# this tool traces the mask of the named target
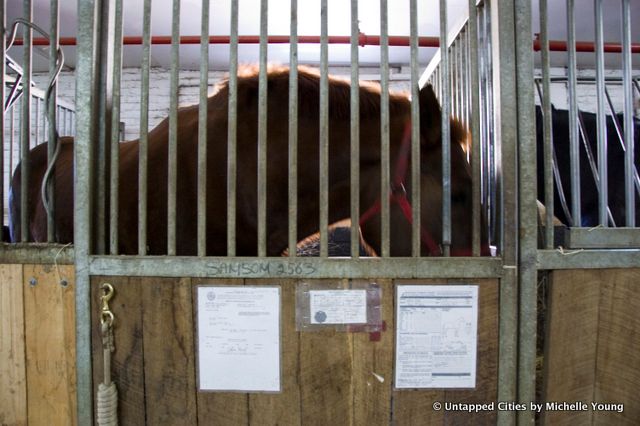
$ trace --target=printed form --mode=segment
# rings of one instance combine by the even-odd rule
[[[311,324],[363,324],[367,322],[367,307],[366,290],[309,290],[310,306]]]
[[[198,290],[198,346],[199,386],[201,390],[219,391],[276,392],[280,391],[280,287],[200,286]]]
[[[397,307],[396,316],[396,367],[395,388],[474,388],[476,379],[477,329],[478,313],[478,285],[398,285],[396,300]]]

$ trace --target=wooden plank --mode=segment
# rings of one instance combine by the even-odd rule
[[[392,396],[392,420],[393,424],[402,425],[435,425],[444,423],[444,415],[443,410],[438,411],[434,410],[433,405],[436,402],[443,404],[445,400],[445,392],[441,390],[419,390],[409,389],[395,390],[395,387]],[[394,317],[396,313],[395,290],[395,286],[399,285],[416,284],[429,285],[446,284],[448,280],[440,279],[423,279],[421,280],[396,280],[394,284]],[[395,382],[395,376],[391,379]],[[395,329],[393,329],[394,336],[395,338]]]
[[[70,265],[24,265],[25,336],[27,360],[27,384],[28,420],[29,425],[76,425],[75,321],[74,268]],[[61,286],[61,279],[66,280],[67,286]],[[32,278],[36,280],[36,285],[29,285]]]
[[[25,425],[27,420],[26,368],[25,359],[24,309],[22,265],[2,265],[0,267],[0,377],[2,377],[2,386],[0,386],[0,425]]]
[[[391,395],[393,383],[394,305],[394,293],[392,280],[375,280],[381,289],[381,313],[385,328],[382,332],[374,334],[364,333],[357,333],[353,334],[354,347],[353,366],[354,424],[359,425],[376,425],[389,424],[391,419]]]
[[[110,304],[111,309],[114,314],[114,338],[115,352],[112,353],[111,370],[112,379],[116,384],[118,392],[118,414],[120,425],[141,425],[145,424],[146,413],[144,387],[142,313],[143,306],[141,290],[142,286],[140,278],[116,277],[92,277],[91,283],[92,323],[92,342],[94,385],[94,395],[96,395],[98,384],[104,381],[103,351],[100,328],[100,286],[105,282],[112,283],[115,292]]]
[[[637,289],[640,278],[640,269],[617,269],[603,272],[603,281],[600,286],[601,296],[599,314],[597,356],[594,403],[614,404],[593,412],[595,425],[637,425],[640,418],[640,395],[637,391],[640,387],[640,318],[637,314],[640,310],[640,294]]]
[[[151,278],[141,279],[143,311],[143,333],[146,422],[151,425],[175,425],[196,424],[196,402],[193,319],[191,283],[191,279]]]
[[[476,388],[472,390],[445,390],[445,402],[477,404],[489,404],[497,401],[498,354],[499,346],[499,280],[465,280],[463,284],[479,284],[478,337],[477,367],[476,378]],[[445,411],[445,424],[463,424],[471,422],[475,425],[495,425],[497,420],[497,411],[486,410],[471,414],[461,411]],[[462,283],[460,280],[449,280],[450,284]]]
[[[197,416],[200,424],[210,424],[214,422],[219,424],[240,425],[245,425],[249,423],[249,407],[248,394],[244,393],[224,392],[197,392]],[[196,292],[195,287],[198,285],[244,285],[244,280],[240,279],[230,279],[226,280],[214,279],[193,279],[193,300],[194,324],[197,324],[196,311],[197,307]]]
[[[549,300],[547,310],[548,331],[545,339],[544,378],[544,402],[593,401],[596,365],[598,326],[598,315],[600,295],[600,282],[607,276],[602,270],[558,270],[549,275]],[[543,424],[558,425],[592,424],[594,413],[590,410],[585,411],[545,411],[542,416]]]
[[[300,405],[302,424],[307,425],[332,425],[353,424],[353,398],[351,381],[353,360],[353,337],[351,333],[324,330],[300,333],[299,365]],[[348,285],[348,280],[340,280],[339,286],[345,289]],[[330,284],[335,284],[335,282],[326,281]]]
[[[249,425],[301,425],[300,406],[300,395],[297,375],[298,361],[299,334],[296,330],[295,308],[296,304],[295,286],[296,282],[292,280],[247,280],[244,284],[248,286],[259,285],[279,285],[281,294],[281,392],[276,394],[260,393],[249,394]]]

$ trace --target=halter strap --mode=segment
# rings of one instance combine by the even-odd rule
[[[412,207],[407,195],[404,185],[409,160],[411,136],[411,122],[409,119],[405,126],[401,147],[397,158],[394,179],[391,185],[391,191],[389,197],[390,202],[394,202],[398,204],[407,222],[412,225],[413,223]],[[420,226],[420,234],[422,243],[426,246],[431,256],[440,256],[442,253],[439,246],[426,228]],[[359,220],[360,227],[381,211],[381,200],[379,196],[378,198],[370,208],[362,214]]]

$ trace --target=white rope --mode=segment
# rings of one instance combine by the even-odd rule
[[[103,383],[99,384],[97,399],[98,399],[97,406],[97,423],[101,426],[117,426],[118,423],[117,418],[117,390],[114,382],[111,382],[108,386]]]

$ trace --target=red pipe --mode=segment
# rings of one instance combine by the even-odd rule
[[[595,52],[595,43],[576,41],[576,52]],[[567,42],[554,40],[556,41],[549,41],[549,47],[550,51],[556,51],[565,52],[569,49],[567,47]],[[604,53],[622,53],[622,45],[619,43],[604,43]],[[631,48],[631,53],[640,53],[640,43],[632,43]],[[540,51],[542,47],[540,40],[536,39],[534,42],[534,51]]]
[[[360,46],[375,45],[380,45],[380,36],[368,36],[364,34],[360,34],[358,43]],[[410,37],[406,36],[389,36],[389,46],[410,46]],[[439,47],[439,37],[418,37],[418,45],[421,47]],[[272,35],[267,38],[268,44],[288,44],[290,41],[290,37],[286,35]],[[238,37],[238,44],[260,44],[260,36],[245,35]],[[351,41],[350,36],[328,36],[328,44],[349,44]],[[166,45],[171,44],[171,36],[151,36],[151,45]],[[302,44],[320,44],[320,36],[298,36],[298,42]],[[209,36],[209,44],[230,44],[230,36]],[[142,37],[136,36],[125,36],[123,39],[123,45],[142,45]],[[200,36],[180,36],[180,44],[200,44]],[[59,44],[65,46],[69,46],[76,45],[76,37],[60,37]],[[33,38],[33,46],[41,46],[50,44],[46,38]],[[22,45],[24,41],[20,38],[16,38],[14,45]]]
[[[380,46],[380,36],[369,36],[360,33],[358,45],[363,46]],[[389,36],[389,46],[410,46],[410,36]],[[439,37],[418,37],[418,43],[419,47],[439,47]],[[576,52],[595,52],[595,43],[591,42],[577,41],[576,46]],[[238,44],[260,44],[260,36],[253,35],[242,35],[238,37]],[[290,37],[286,35],[272,35],[267,38],[268,44],[286,44],[290,43]],[[171,36],[151,36],[151,45],[171,45]],[[351,42],[350,36],[328,36],[328,44],[347,44]],[[619,43],[604,43],[604,53],[622,53],[622,45]],[[551,51],[567,51],[567,43],[563,41],[553,40],[548,43]],[[298,42],[302,44],[320,44],[320,36],[298,36]],[[230,36],[209,36],[209,44],[230,44]],[[135,36],[124,36],[123,45],[142,45],[142,37]],[[200,36],[180,36],[180,44],[200,44]],[[67,46],[76,45],[76,37],[62,37],[58,40],[60,45]],[[33,45],[38,46],[49,45],[48,39],[43,38],[33,38]],[[632,43],[631,52],[635,54],[640,53],[640,43]],[[541,42],[537,39],[533,41],[533,50],[538,52],[541,48]],[[23,45],[23,40],[19,38],[15,40],[14,45]]]

